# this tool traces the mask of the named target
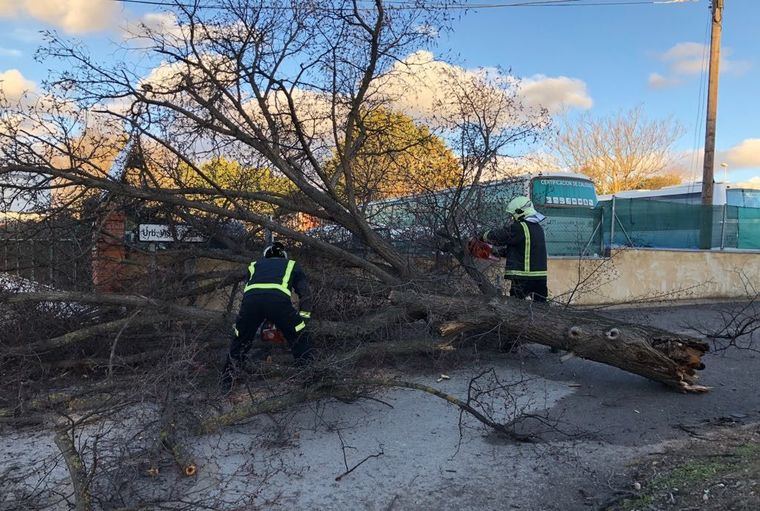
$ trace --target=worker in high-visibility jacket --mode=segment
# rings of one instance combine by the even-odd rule
[[[482,240],[492,244],[499,248],[499,254],[506,257],[505,279],[511,281],[510,296],[522,299],[529,298],[536,302],[545,302],[548,296],[547,283],[547,256],[545,235],[540,223],[545,217],[536,211],[530,199],[524,196],[519,196],[510,201],[507,206],[507,212],[513,221],[501,228],[486,231],[482,236]]]
[[[235,373],[240,368],[258,330],[264,321],[271,321],[283,334],[298,365],[304,365],[313,358],[313,348],[308,335],[307,322],[311,317],[311,294],[306,274],[297,262],[289,259],[283,243],[275,242],[264,250],[262,258],[250,264],[248,268],[248,276],[240,309],[235,325],[227,359],[223,372],[222,383],[223,390],[229,390]],[[292,290],[298,294],[300,312],[294,308],[291,300]]]

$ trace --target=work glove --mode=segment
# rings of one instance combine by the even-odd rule
[[[303,311],[299,311],[299,315],[304,321],[312,319],[311,318],[311,312],[301,310]]]

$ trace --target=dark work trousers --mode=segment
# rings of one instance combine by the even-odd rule
[[[521,299],[526,299],[530,296],[534,302],[546,302],[548,294],[547,282],[547,278],[534,278],[530,279],[511,279],[510,296],[511,296]],[[556,354],[559,350],[556,348],[552,347],[551,352]]]
[[[277,328],[281,330],[288,343],[292,353],[298,364],[305,364],[313,358],[313,348],[306,328],[297,329],[304,321],[293,307],[289,297],[279,292],[262,294],[249,293],[244,296],[236,322],[225,369],[225,373],[233,370],[232,363],[240,367],[252,343],[261,324],[266,320],[273,322]]]
[[[547,278],[531,278],[529,279],[511,279],[510,296],[522,299],[526,299],[530,296],[534,302],[546,302],[548,294],[547,283]]]

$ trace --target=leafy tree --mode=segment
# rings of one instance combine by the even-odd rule
[[[363,115],[361,131],[365,141],[350,162],[354,188],[358,201],[364,203],[380,199],[396,197],[456,186],[461,178],[461,169],[456,157],[443,141],[426,126],[418,124],[409,116],[386,109],[375,109]],[[336,151],[328,167],[337,168],[341,165],[341,155]]]
[[[248,209],[262,214],[273,215],[278,207],[270,203],[251,199],[245,197],[245,192],[255,193],[260,192],[275,196],[288,197],[293,195],[297,189],[293,183],[283,176],[278,175],[268,168],[252,168],[244,166],[239,162],[222,157],[218,157],[200,165],[200,174],[186,166],[182,166],[181,180],[184,187],[210,189],[209,181],[222,190],[236,190],[236,201]],[[231,206],[231,199],[224,197],[214,199],[215,205],[227,208]],[[207,200],[207,193],[202,197],[195,197],[200,200]]]

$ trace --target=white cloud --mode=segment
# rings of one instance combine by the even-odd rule
[[[225,57],[215,54],[206,53],[200,56],[200,60],[192,58],[185,62],[176,61],[169,63],[165,62],[154,68],[139,84],[142,90],[158,95],[174,95],[180,93],[190,84],[202,94],[207,92],[216,93],[216,87],[210,81],[210,77],[201,69],[201,65],[214,74],[214,79],[224,84],[232,84],[238,79],[235,70],[235,64]]]
[[[125,39],[129,39],[133,38],[140,39],[150,35],[159,35],[180,38],[183,36],[183,31],[175,14],[170,12],[151,12],[143,15],[139,20],[127,23],[123,32]]]
[[[650,88],[659,89],[675,85],[681,82],[678,78],[697,75],[707,70],[709,59],[709,49],[707,45],[695,42],[682,42],[676,44],[657,56],[668,67],[667,76],[656,73],[650,74],[649,82]],[[720,67],[720,72],[740,75],[751,69],[751,62],[744,60],[736,60],[730,58],[733,52],[731,48],[724,47],[721,54]]]
[[[484,177],[489,180],[494,179],[502,179],[527,174],[531,174],[535,175],[540,173],[559,172],[569,172],[568,169],[563,168],[555,156],[546,152],[539,151],[530,153],[517,157],[512,157],[498,156],[496,162],[496,167],[493,173]]]
[[[0,56],[9,57],[19,57],[23,55],[22,51],[17,49],[0,47]]]
[[[665,61],[676,61],[694,59],[696,58],[701,59],[706,55],[707,48],[705,44],[693,42],[684,42],[676,44],[661,54],[661,59]]]
[[[0,0],[0,17],[10,17],[14,16],[18,13],[19,9],[18,0]]]
[[[419,51],[410,55],[405,59],[395,64],[388,74],[375,80],[373,86],[375,93],[389,99],[395,108],[416,118],[430,118],[436,113],[436,107],[442,103],[446,95],[448,80],[461,78],[466,72],[462,69],[451,65],[447,63],[435,60],[433,54],[427,51]]]
[[[737,183],[736,186],[737,187],[747,188],[760,189],[760,176],[755,176],[746,181]]]
[[[146,13],[142,18],[141,21],[146,28],[163,33],[170,32],[175,32],[179,26],[177,18],[175,14],[170,12],[161,12],[159,13],[154,12],[150,13]]]
[[[648,84],[650,88],[655,89],[662,89],[672,87],[677,85],[681,83],[681,80],[677,78],[669,78],[662,75],[658,73],[651,73],[648,80]]]
[[[72,34],[86,33],[104,29],[113,25],[118,11],[117,2],[110,0],[0,0],[0,17],[13,18],[13,19],[27,17],[52,25]]]
[[[18,27],[10,31],[7,35],[11,38],[18,41],[31,44],[35,43],[39,43],[42,39],[42,33],[38,30],[34,30],[26,28]],[[0,17],[2,17],[1,13]]]
[[[750,169],[760,169],[760,138],[746,139],[727,149],[717,151],[714,160],[714,171],[716,179],[722,180],[725,173],[731,174],[735,171]],[[700,148],[695,151],[684,151],[678,155],[677,163],[691,179],[701,180],[703,166],[704,148]],[[727,168],[720,167],[722,163],[728,164]]]
[[[11,102],[15,102],[22,98],[26,92],[34,92],[36,89],[36,83],[25,78],[19,70],[15,69],[10,69],[0,73],[0,94],[7,100]]]
[[[551,113],[557,113],[568,110],[577,109],[586,110],[592,108],[593,102],[587,91],[586,83],[582,80],[563,76],[555,77],[549,77],[542,75],[535,75],[532,77],[520,80],[520,94],[527,105],[546,108]]]
[[[725,151],[718,153],[717,161],[727,163],[730,170],[753,168],[760,168],[760,138],[752,138],[745,140]]]
[[[387,75],[378,79],[375,84],[376,92],[388,97],[395,108],[416,118],[430,118],[439,113],[440,106],[450,102],[451,82],[462,84],[495,75],[492,69],[468,69],[435,59],[434,55],[427,51],[418,51],[396,64]],[[571,109],[589,109],[593,102],[587,91],[586,84],[581,80],[562,76],[556,77],[548,77],[544,75],[535,75],[510,83],[517,87],[517,95],[528,107],[542,107],[553,113]]]
[[[488,69],[467,69],[436,60],[432,53],[422,51],[411,54],[373,82],[368,101],[378,106],[385,105],[436,127],[447,122],[446,117],[458,116],[458,112],[444,110],[453,103],[451,81],[457,81],[466,88],[479,81],[485,89],[480,91],[486,96],[505,93],[493,84],[506,79]],[[567,77],[549,77],[538,75],[521,81],[507,77],[507,88],[512,84],[518,100],[522,100],[527,109],[506,112],[504,123],[519,122],[523,115],[533,115],[535,107],[545,107],[552,112],[575,108],[589,108],[593,103],[586,90],[585,82]],[[184,83],[193,82],[201,94],[214,94],[213,87],[207,87],[206,78],[193,66],[175,62],[164,63],[153,69],[139,82],[138,88],[150,94],[167,97],[179,102],[192,101],[183,94]],[[301,124],[307,135],[326,145],[331,144],[333,122],[332,99],[319,92],[298,88],[291,92]],[[203,55],[203,64],[216,70],[217,80],[232,83],[239,79],[234,64],[217,55]],[[283,132],[288,132],[291,127],[289,109],[283,93],[275,92],[270,95],[268,107],[270,112],[282,126]],[[253,98],[244,95],[241,99],[247,115],[263,123],[259,106]],[[334,120],[340,125],[345,118],[349,98],[338,97]],[[238,113],[230,111],[230,118],[242,123]],[[126,105],[113,103],[107,106],[113,109],[123,109]],[[224,99],[220,98],[219,108],[227,108]]]

